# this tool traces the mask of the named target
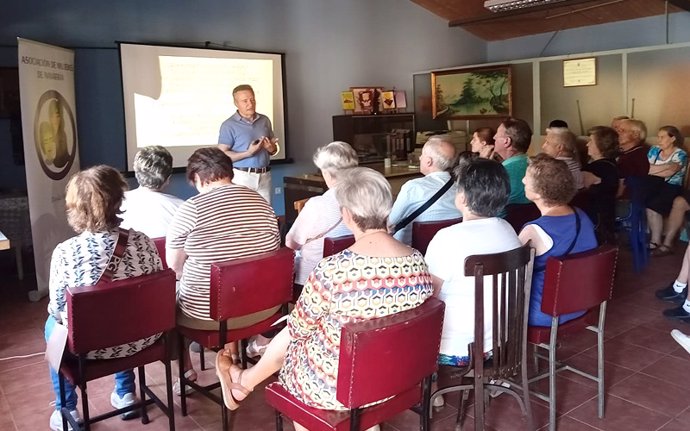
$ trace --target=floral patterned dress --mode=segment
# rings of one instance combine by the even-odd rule
[[[336,399],[341,328],[345,324],[389,315],[417,307],[433,294],[432,280],[422,256],[416,249],[412,255],[391,258],[371,257],[346,250],[322,260],[308,278],[301,295],[287,322],[291,340],[279,380],[296,398],[313,407],[331,410],[344,410],[344,406]]]

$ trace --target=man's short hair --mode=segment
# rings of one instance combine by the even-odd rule
[[[644,142],[647,137],[647,129],[645,123],[639,120],[633,119],[628,119],[622,120],[622,124],[628,125],[632,131],[635,131],[638,135],[640,142]]]
[[[442,171],[446,171],[452,169],[455,165],[457,160],[456,155],[456,149],[447,136],[441,135],[433,136],[426,142],[425,147],[427,148],[435,166]],[[452,148],[452,154],[450,158],[440,147],[445,146]]]
[[[510,194],[510,184],[507,171],[501,164],[491,159],[473,158],[460,163],[455,170],[457,192],[464,194],[467,207],[473,214],[482,217],[496,217],[507,205]]]
[[[241,91],[250,91],[253,95],[254,93],[254,91],[250,84],[242,84],[235,87],[232,92],[233,96],[234,97],[236,93],[240,92]]]
[[[532,135],[532,131],[529,125],[524,120],[512,118],[510,118],[502,122],[502,124],[506,130],[506,134],[511,140],[511,144],[518,152],[525,153],[528,151],[531,141]]]
[[[161,146],[147,146],[138,151],[135,156],[133,166],[136,178],[140,186],[155,190],[160,190],[165,184],[172,173],[172,165],[173,159],[168,150]]]
[[[555,119],[551,121],[548,127],[549,128],[568,128],[568,124],[566,121],[558,119]]]

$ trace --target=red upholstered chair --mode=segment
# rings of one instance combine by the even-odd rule
[[[538,393],[533,391],[534,395],[548,402],[550,407],[550,431],[556,430],[556,372],[564,370],[569,370],[595,381],[598,385],[598,414],[601,419],[604,415],[604,326],[607,302],[611,297],[618,252],[618,247],[606,245],[593,250],[557,258],[549,258],[547,262],[541,310],[553,317],[551,327],[543,327],[529,326],[528,341],[534,344],[535,356],[535,367],[538,371],[538,359],[548,359],[549,369],[529,380],[533,382],[548,377],[550,382],[548,395]],[[571,366],[556,361],[556,346],[558,335],[565,335],[578,332],[585,329],[589,330],[597,334],[598,354],[598,372],[597,376],[588,374]],[[559,325],[558,316],[574,312],[588,309],[588,313],[578,318]],[[548,357],[536,355],[539,347],[548,351]]]
[[[164,237],[157,237],[159,238],[154,238],[152,239],[160,257],[164,268],[167,269],[168,267],[166,259],[166,238]]]
[[[66,378],[81,389],[84,429],[89,430],[92,423],[137,409],[141,411],[142,423],[149,423],[145,407],[154,401],[168,417],[170,431],[175,429],[174,419],[170,357],[167,346],[168,332],[175,328],[175,274],[171,269],[156,273],[112,282],[101,281],[95,286],[69,288],[66,293],[66,300],[68,316],[68,331],[67,352],[63,358],[59,371],[61,404],[65,405],[64,379]],[[137,368],[141,401],[134,405],[91,418],[89,414],[87,382],[122,371]],[[144,350],[126,358],[99,360],[86,360],[86,354],[91,351],[127,343],[148,337],[158,333],[164,333],[160,340]],[[144,365],[161,360],[165,366],[167,406],[146,386]],[[61,410],[63,418],[63,429],[67,429],[66,421],[70,422],[73,429],[80,429],[66,407]]]
[[[278,382],[268,385],[265,390],[267,402],[277,410],[276,429],[282,430],[282,415],[302,425],[311,431],[332,430],[364,430],[422,402],[422,412],[427,412],[430,406],[430,394],[431,376],[436,370],[445,304],[436,298],[429,298],[425,303],[413,309],[388,316],[344,325],[341,332],[341,339],[336,398],[350,411],[333,411],[317,409],[307,406],[295,398]],[[429,418],[427,414],[421,414],[421,430],[429,430]],[[391,396],[395,396],[382,403],[363,408],[362,406]]]
[[[181,407],[183,416],[187,416],[185,386],[190,386],[203,395],[220,405],[222,418],[223,430],[228,430],[228,414],[221,397],[210,391],[220,386],[219,382],[203,387],[185,378],[184,371],[183,337],[198,343],[204,348],[217,350],[232,341],[241,341],[243,369],[247,366],[246,350],[246,341],[249,337],[263,333],[273,329],[272,325],[285,314],[286,310],[284,306],[292,299],[294,260],[294,251],[288,248],[281,249],[250,257],[212,264],[211,269],[210,294],[210,318],[218,322],[218,330],[197,330],[178,325],[179,341],[179,370],[181,390]],[[272,308],[279,306],[283,308],[264,320],[244,328],[227,329],[227,320]]]
[[[352,245],[355,241],[354,235],[345,235],[338,237],[328,237],[324,238],[323,257],[327,257],[340,252]]]
[[[540,217],[541,213],[534,203],[530,203],[526,204],[508,204],[505,209],[506,213],[505,219],[514,229],[518,233],[520,232],[525,224]]]
[[[475,287],[474,342],[469,345],[469,353],[470,363],[465,367],[442,366],[439,370],[438,389],[431,398],[450,392],[463,391],[456,421],[456,428],[461,429],[464,406],[469,390],[475,390],[475,430],[484,430],[485,390],[490,388],[496,391],[508,393],[517,400],[527,420],[527,429],[534,430],[529,394],[528,390],[515,391],[513,387],[524,388],[528,387],[527,364],[527,327],[534,252],[528,244],[516,249],[500,253],[468,256],[464,263],[464,275],[474,277]],[[484,345],[485,323],[485,278],[491,282],[492,337],[490,349],[486,349]],[[513,384],[509,387],[491,383],[492,380],[502,381],[512,379],[520,375],[521,385]],[[485,351],[492,351],[491,361],[485,362]],[[474,371],[473,377],[467,377],[470,371]]]
[[[439,230],[452,225],[462,222],[462,217],[444,220],[423,222],[413,222],[412,227],[412,242],[411,246],[419,251],[423,254],[426,254],[427,249],[430,242]]]

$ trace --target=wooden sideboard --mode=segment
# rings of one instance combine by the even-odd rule
[[[288,176],[284,177],[284,188],[285,210],[286,224],[290,227],[297,217],[297,212],[294,208],[293,202],[303,199],[322,194],[327,190],[323,177],[317,174],[306,174],[299,176]],[[374,164],[362,164],[361,166],[372,168],[382,173],[387,179],[391,185],[393,196],[395,198],[403,184],[408,180],[422,176],[418,167],[409,168],[407,164],[394,165],[388,168],[384,167],[383,163],[376,163]]]

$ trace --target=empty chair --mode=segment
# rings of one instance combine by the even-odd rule
[[[332,238],[328,237],[324,238],[323,257],[327,257],[340,252],[352,245],[355,241],[354,235],[346,235]]]
[[[511,387],[488,383],[493,380],[507,380],[520,374],[521,388],[527,388],[526,337],[534,251],[527,245],[501,253],[468,256],[464,261],[464,276],[473,276],[475,281],[475,304],[474,342],[468,346],[469,350],[470,363],[465,367],[440,366],[438,389],[433,395],[431,399],[443,394],[463,390],[463,396],[460,400],[456,425],[460,426],[468,391],[474,389],[475,393],[475,430],[484,430],[484,391],[489,388],[512,395],[518,402],[527,419],[528,429],[534,430],[528,390],[516,391]],[[490,349],[484,347],[485,331],[485,300],[491,300],[492,326],[492,339]],[[491,282],[491,298],[485,297],[485,282]],[[487,350],[491,352],[490,361],[485,362]],[[472,377],[466,377],[472,369],[474,373]]]
[[[440,230],[444,228],[458,223],[462,221],[462,218],[454,218],[452,219],[423,222],[413,222],[412,229],[412,241],[411,246],[419,251],[424,255],[431,240],[436,234]]]
[[[342,327],[336,398],[350,411],[332,411],[309,407],[298,400],[279,383],[273,383],[267,386],[265,391],[267,403],[277,410],[276,429],[282,431],[282,416],[286,416],[312,431],[329,430],[362,430],[367,429],[421,402],[424,413],[429,410],[431,377],[437,367],[437,359],[442,327],[444,304],[439,299],[429,298],[425,303],[413,309],[380,318],[346,324]],[[421,430],[429,430],[429,415],[421,414]],[[363,406],[384,399],[388,400],[368,407]]]
[[[549,394],[533,393],[550,404],[550,430],[554,431],[556,427],[556,372],[563,370],[569,370],[598,383],[598,414],[601,419],[604,414],[604,326],[607,302],[611,297],[618,252],[618,248],[606,245],[593,250],[572,254],[562,257],[550,257],[547,262],[541,308],[542,312],[552,316],[551,327],[530,326],[528,332],[528,341],[534,344],[535,355],[534,362],[538,372],[538,358],[548,359],[549,369],[530,380],[532,382],[549,377]],[[591,375],[573,367],[556,361],[556,352],[558,336],[571,334],[586,329],[597,334],[598,358],[598,375]],[[590,310],[587,314],[559,326],[559,316],[581,310]],[[548,352],[548,357],[537,356],[539,348],[544,349]]]
[[[190,386],[203,395],[220,405],[224,431],[228,426],[228,416],[222,398],[209,391],[220,386],[220,382],[203,387],[185,377],[184,372],[183,337],[198,343],[204,348],[215,349],[223,348],[227,342],[242,340],[242,364],[246,368],[246,340],[251,336],[261,334],[272,329],[272,325],[285,314],[282,306],[288,303],[292,297],[294,258],[294,251],[288,248],[281,249],[246,258],[237,259],[211,265],[210,306],[210,318],[218,323],[218,330],[199,330],[178,325],[180,358],[179,362],[181,394],[181,407],[183,416],[187,415],[185,386]],[[267,318],[247,327],[228,329],[228,319],[244,316],[277,307],[281,305],[281,309]]]
[[[155,402],[167,416],[169,429],[175,430],[172,394],[172,383],[170,359],[165,334],[149,347],[131,356],[120,358],[96,360],[87,359],[87,354],[92,351],[135,341],[170,331],[175,328],[175,274],[171,269],[160,272],[116,281],[101,281],[94,286],[79,287],[75,289],[69,288],[66,293],[68,338],[67,349],[69,353],[64,356],[59,370],[61,409],[63,420],[63,429],[67,429],[65,421],[69,421],[73,429],[80,429],[66,407],[65,378],[81,389],[84,429],[89,430],[92,423],[137,409],[141,411],[142,423],[146,424],[149,420],[146,411],[146,405]],[[91,418],[89,412],[87,382],[122,371],[138,367],[140,398],[138,403]],[[146,385],[144,365],[161,360],[165,366],[167,405],[163,403]]]

